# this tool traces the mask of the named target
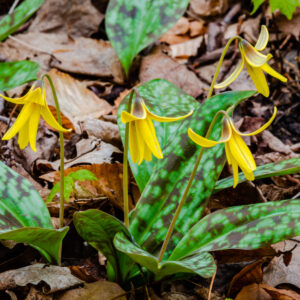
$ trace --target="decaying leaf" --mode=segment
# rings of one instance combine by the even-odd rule
[[[190,3],[190,9],[192,13],[198,16],[213,16],[223,14],[227,10],[229,5],[229,1],[227,0],[191,0]]]
[[[57,96],[59,100],[60,108],[63,114],[71,121],[74,126],[77,133],[82,133],[78,123],[79,121],[83,121],[88,118],[97,118],[103,115],[110,113],[112,109],[111,105],[106,101],[97,97],[96,95],[77,80],[66,74],[58,71],[53,68],[49,73],[52,79],[56,89]],[[48,82],[46,82],[46,86],[47,100],[48,104],[55,106],[54,100],[52,94],[51,89]]]
[[[19,269],[7,271],[0,274],[0,290],[5,290],[14,289],[18,287],[22,287],[26,286],[30,284],[35,285],[43,284],[43,291],[46,293],[51,293],[64,290],[82,284],[83,282],[71,274],[70,270],[66,267],[62,267],[42,264],[35,264],[33,265],[24,267]]]
[[[187,58],[191,56],[195,56],[197,53],[200,46],[203,41],[204,38],[201,36],[200,37],[193,39],[187,41],[183,43],[172,45],[170,47],[170,54],[172,58],[178,57]]]

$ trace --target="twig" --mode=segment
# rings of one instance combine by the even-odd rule
[[[216,268],[214,275],[212,276],[209,288],[208,296],[207,300],[210,300],[213,286],[217,270],[217,265]]]
[[[15,0],[11,7],[10,8],[8,12],[8,13],[10,16],[13,12],[19,1],[20,0]]]

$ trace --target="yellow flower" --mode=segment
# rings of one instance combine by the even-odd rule
[[[249,74],[252,79],[255,86],[258,92],[266,97],[270,96],[269,95],[269,88],[267,84],[266,78],[263,71],[280,80],[286,83],[287,79],[277,72],[266,63],[272,58],[272,54],[264,55],[258,51],[265,50],[269,38],[269,34],[266,26],[263,25],[258,39],[254,48],[247,40],[240,39],[239,43],[239,47],[241,54],[241,59],[236,68],[224,81],[220,83],[215,85],[215,89],[223,88],[227,86],[233,82],[238,76],[242,70],[244,65],[245,64]]]
[[[132,106],[131,113],[124,111],[121,112],[121,121],[124,123],[129,123],[129,148],[131,156],[133,163],[137,163],[141,164],[143,160],[150,161],[152,160],[152,154],[159,159],[163,158],[162,150],[161,149],[156,135],[155,128],[152,121],[153,120],[160,122],[171,122],[180,120],[185,118],[191,115],[194,112],[192,111],[186,115],[178,117],[164,117],[158,116],[150,112],[146,105],[141,97],[136,97]]]
[[[33,151],[36,151],[36,139],[39,121],[41,115],[49,125],[55,129],[59,131],[66,132],[71,131],[60,126],[52,114],[46,102],[46,96],[45,89],[40,87],[36,88],[32,86],[28,93],[24,96],[19,98],[11,98],[1,95],[2,98],[8,101],[16,104],[20,104],[24,105],[12,127],[6,132],[2,139],[4,140],[8,140],[14,137],[19,132],[18,142],[20,149],[24,149],[29,143]]]
[[[256,170],[256,164],[254,160],[251,152],[244,141],[241,136],[248,136],[255,135],[259,133],[264,130],[271,124],[275,117],[277,112],[277,108],[275,107],[273,115],[267,123],[257,130],[251,133],[242,133],[237,130],[234,125],[232,119],[225,117],[223,123],[223,130],[222,135],[219,141],[213,141],[205,138],[197,134],[190,128],[188,130],[188,134],[191,139],[196,143],[202,147],[209,148],[221,143],[225,143],[225,151],[227,159],[229,165],[232,165],[232,169],[233,173],[234,183],[233,187],[237,186],[239,177],[238,174],[238,167],[242,170],[245,176],[249,180],[254,180],[254,176],[253,171]]]

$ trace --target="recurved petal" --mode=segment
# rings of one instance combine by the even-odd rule
[[[176,121],[189,117],[193,112],[193,110],[191,111],[187,114],[182,116],[176,117],[164,117],[156,115],[149,111],[145,104],[145,108],[148,116],[152,119],[159,122],[172,122]]]
[[[255,47],[258,51],[261,51],[265,49],[269,39],[269,33],[267,27],[264,25],[262,25],[261,28],[261,30],[257,41]]]
[[[131,114],[126,111],[122,111],[121,114],[121,121],[122,123],[126,123],[134,121],[139,120],[139,118]]]
[[[262,66],[262,68],[265,72],[278,79],[282,81],[283,82],[287,82],[287,78],[282,75],[276,71],[266,63]]]
[[[38,104],[43,106],[46,105],[45,98],[44,100],[45,94],[45,90],[42,91],[40,87],[39,87],[35,89],[29,94],[28,92],[28,97],[27,101],[29,102]]]
[[[23,127],[26,123],[31,115],[33,103],[28,103],[24,105],[15,122],[12,126],[5,134],[2,139],[4,140],[8,140],[15,136]]]
[[[31,115],[29,119],[29,139],[30,145],[33,151],[36,152],[36,139],[40,117],[40,110],[41,106],[38,104],[34,104],[34,107]]]
[[[264,96],[267,97],[269,96],[269,88],[267,83],[266,78],[262,70],[262,68],[254,67],[246,63],[246,66],[249,74],[258,92]]]
[[[12,103],[19,104],[25,104],[29,102],[30,102],[30,98],[32,94],[32,93],[36,92],[32,89],[34,89],[33,85],[28,92],[23,96],[19,98],[13,98],[7,97],[1,94],[0,97],[1,97],[7,101]]]
[[[48,106],[49,105],[44,105],[46,106],[40,106],[40,112],[45,121],[52,127],[57,130],[60,131],[65,132],[69,132],[73,130],[71,129],[66,129],[59,125],[59,124],[54,117],[51,112]]]
[[[228,120],[226,119],[224,119],[223,124],[223,128],[222,135],[219,141],[213,141],[201,136],[196,133],[190,128],[188,130],[188,135],[192,140],[192,141],[201,146],[207,148],[209,148],[221,143],[225,143],[229,141],[231,137],[231,133],[232,135],[230,124]]]
[[[244,40],[242,40],[239,44],[241,55],[243,55],[247,63],[251,65],[253,67],[260,67],[266,63],[272,56],[270,55],[264,55],[261,53],[251,45],[248,41]]]
[[[28,145],[29,141],[29,122],[26,122],[22,128],[20,130],[18,136],[18,142],[20,149],[23,149]]]
[[[274,107],[274,111],[272,117],[261,127],[253,132],[249,133],[243,133],[241,132],[237,129],[235,127],[232,120],[231,119],[231,124],[234,132],[239,135],[242,136],[252,136],[257,134],[261,132],[267,128],[273,121],[276,116],[277,112],[277,107]]]
[[[223,88],[227,86],[233,82],[238,76],[242,70],[244,65],[244,58],[242,55],[242,59],[239,62],[237,66],[233,72],[222,82],[215,85],[214,87],[217,89]]]

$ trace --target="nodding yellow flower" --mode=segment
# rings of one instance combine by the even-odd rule
[[[141,164],[143,160],[150,161],[152,160],[152,154],[159,159],[163,158],[162,150],[161,149],[156,135],[155,128],[152,121],[153,120],[160,122],[171,122],[180,120],[185,118],[191,115],[193,111],[183,116],[177,117],[164,117],[158,116],[149,111],[142,98],[137,96],[134,101],[131,109],[131,113],[124,111],[121,112],[121,121],[124,123],[129,123],[129,149],[133,163],[137,163]]]
[[[263,71],[280,80],[286,83],[287,79],[277,72],[266,63],[272,58],[272,54],[264,55],[258,51],[265,50],[269,38],[269,34],[266,26],[263,25],[258,39],[254,48],[247,40],[240,39],[239,43],[239,47],[241,55],[241,59],[236,68],[224,81],[220,83],[215,85],[215,89],[223,88],[227,86],[233,82],[238,76],[242,70],[245,65],[252,80],[258,92],[266,97],[270,96],[269,95],[269,88]]]
[[[232,169],[233,173],[234,183],[233,187],[237,186],[239,178],[238,173],[238,167],[242,170],[245,176],[249,180],[254,180],[254,176],[253,171],[256,170],[256,164],[252,154],[248,147],[244,141],[241,136],[250,136],[255,135],[261,132],[267,128],[271,124],[275,117],[277,112],[277,108],[275,106],[274,112],[272,116],[269,121],[260,128],[252,133],[242,133],[238,131],[235,127],[231,118],[225,117],[223,123],[223,128],[222,135],[219,141],[213,141],[205,138],[197,134],[190,128],[188,130],[188,134],[191,139],[197,144],[205,148],[209,148],[221,143],[225,143],[225,151],[227,159],[229,165],[232,165]]]
[[[8,140],[14,137],[18,132],[18,142],[20,149],[24,149],[29,143],[33,151],[36,151],[36,139],[39,121],[41,115],[47,123],[56,130],[64,132],[69,132],[69,129],[64,129],[56,120],[52,114],[47,104],[46,100],[46,96],[45,89],[40,87],[35,88],[35,85],[30,88],[30,89],[26,95],[22,97],[18,98],[12,98],[0,95],[3,99],[16,104],[20,104],[24,105],[12,127],[6,132],[2,139],[4,140]]]

